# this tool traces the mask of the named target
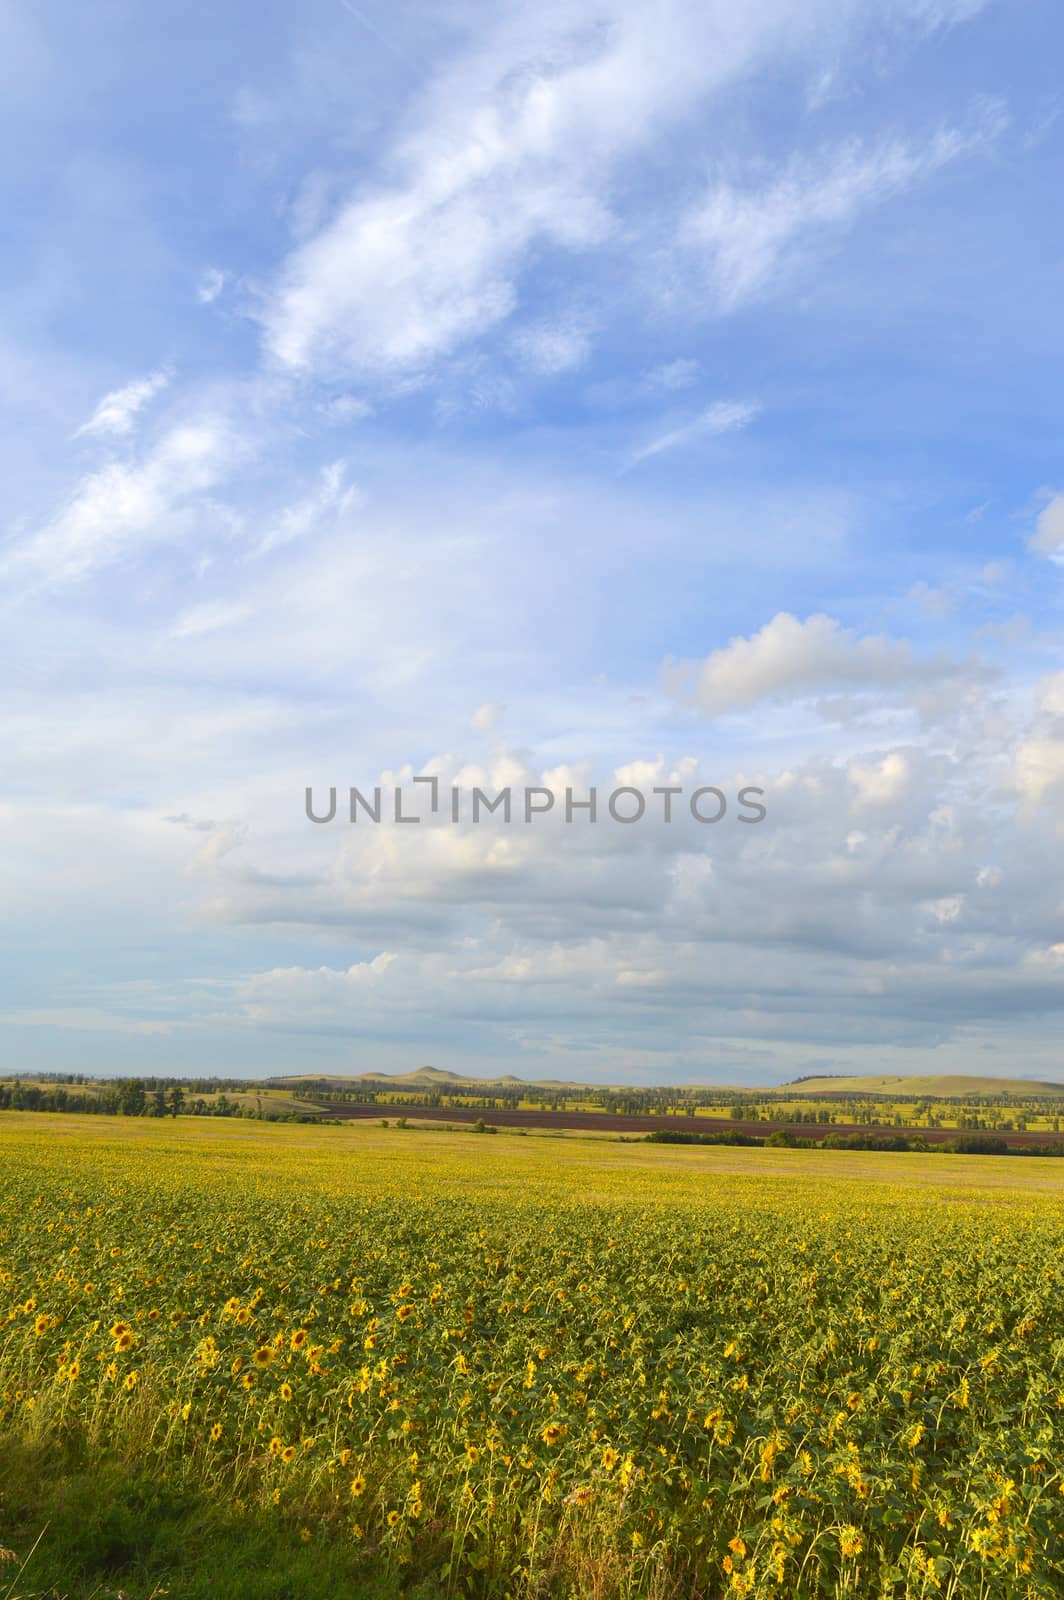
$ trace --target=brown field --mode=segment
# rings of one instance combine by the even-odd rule
[[[489,1126],[535,1130],[567,1130],[599,1133],[644,1134],[656,1131],[704,1133],[733,1132],[763,1137],[778,1131],[819,1142],[831,1133],[846,1137],[858,1135],[886,1138],[899,1134],[910,1138],[921,1137],[929,1144],[943,1144],[964,1134],[960,1129],[871,1127],[854,1124],[818,1124],[701,1117],[696,1118],[567,1110],[542,1111],[510,1108],[490,1110],[481,1109],[403,1104],[392,1105],[316,1105],[325,1120],[393,1120],[399,1116],[452,1124],[474,1124],[481,1119]],[[985,1136],[1000,1138],[1013,1148],[1064,1141],[1043,1132],[985,1130]]]

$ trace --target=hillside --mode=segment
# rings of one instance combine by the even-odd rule
[[[569,1080],[551,1079],[526,1080],[511,1074],[486,1078],[425,1065],[411,1072],[367,1072],[350,1075],[324,1074],[305,1074],[271,1078],[265,1081],[272,1087],[297,1087],[301,1085],[327,1085],[337,1089],[361,1087],[371,1085],[416,1089],[449,1088],[474,1091],[496,1087],[566,1090],[586,1088],[590,1086]]]
[[[828,1094],[861,1094],[890,1096],[900,1099],[929,1097],[940,1098],[979,1098],[1009,1095],[1019,1099],[1064,1097],[1064,1084],[1011,1078],[940,1074],[924,1076],[892,1075],[874,1075],[847,1077],[817,1077],[793,1081],[770,1093],[809,1096],[820,1096]]]

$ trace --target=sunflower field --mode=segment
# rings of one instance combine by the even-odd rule
[[[237,1517],[271,1518],[291,1543],[339,1549],[369,1594],[510,1597],[924,1597],[1060,1597],[1064,1588],[1064,1194],[1053,1163],[903,1156],[696,1149],[391,1129],[237,1126],[220,1133],[185,1120],[130,1128],[7,1112],[0,1122],[0,1442],[55,1462],[127,1462],[147,1484],[193,1488]],[[16,1542],[0,1496],[0,1548]],[[34,1593],[32,1563],[11,1594]],[[47,1579],[47,1533],[35,1561]]]

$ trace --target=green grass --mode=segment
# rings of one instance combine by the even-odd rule
[[[132,1600],[168,1595],[177,1600],[311,1600],[400,1600],[404,1588],[381,1573],[369,1580],[345,1547],[302,1539],[299,1529],[238,1506],[225,1506],[192,1487],[183,1487],[114,1456],[85,1457],[84,1451],[27,1445],[15,1440],[0,1453],[0,1541],[20,1559],[0,1566],[0,1596],[16,1600],[59,1595],[64,1600],[85,1600],[122,1591]],[[431,1589],[407,1589],[406,1600],[431,1600]]]

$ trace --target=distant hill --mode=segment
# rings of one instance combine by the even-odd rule
[[[354,1075],[308,1074],[271,1078],[265,1081],[271,1086],[288,1087],[311,1084],[326,1084],[339,1089],[380,1085],[399,1088],[426,1089],[451,1087],[457,1090],[465,1089],[476,1091],[498,1087],[563,1090],[589,1087],[574,1081],[554,1079],[526,1080],[511,1074],[485,1078],[426,1065],[409,1072],[366,1072]]]
[[[778,1095],[793,1094],[815,1096],[834,1093],[894,1096],[900,1098],[924,1097],[941,1098],[990,1097],[1008,1094],[1017,1098],[1064,1097],[1064,1084],[1026,1079],[941,1074],[928,1076],[890,1075],[875,1075],[844,1077],[817,1077],[795,1080],[770,1092]]]
[[[683,1085],[674,1087],[691,1090],[710,1088],[715,1092],[789,1098],[853,1094],[911,1099],[927,1097],[945,1099],[977,1098],[1009,1095],[1019,1099],[1064,1097],[1064,1083],[971,1075],[883,1075],[810,1077],[775,1086],[747,1085]],[[492,1089],[563,1092],[622,1087],[556,1079],[523,1079],[512,1074],[486,1078],[426,1065],[407,1072],[365,1072],[351,1075],[333,1074],[305,1074],[271,1078],[265,1081],[272,1088],[287,1090],[364,1090],[371,1087],[459,1093],[490,1093]]]

